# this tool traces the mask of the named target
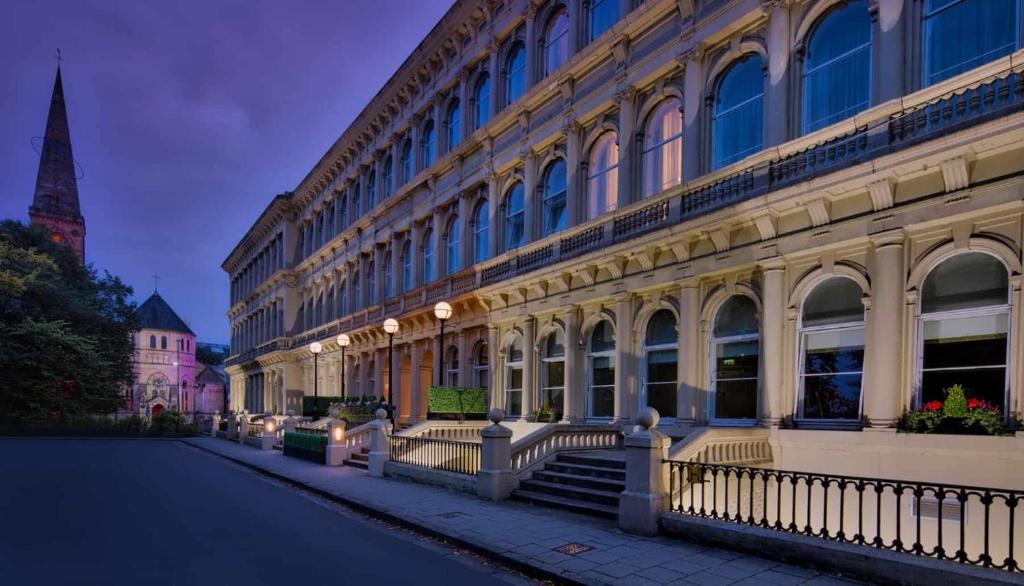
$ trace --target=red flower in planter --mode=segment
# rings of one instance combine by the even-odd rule
[[[974,398],[967,399],[967,409],[983,409],[987,408],[986,402],[982,400]]]
[[[931,412],[939,411],[943,409],[943,401],[934,400],[929,402],[924,405],[924,410]]]

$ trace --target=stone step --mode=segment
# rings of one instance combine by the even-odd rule
[[[546,469],[533,473],[532,479],[541,481],[612,492],[622,492],[625,488],[625,481],[621,480],[604,478],[593,476],[587,476],[561,472]]]
[[[557,496],[564,498],[610,506],[617,508],[621,491],[600,490],[547,481],[530,479],[523,481],[519,484],[524,490]]]
[[[370,460],[368,454],[370,453],[368,452],[356,452],[351,454],[349,459],[366,463]]]
[[[554,472],[574,475],[609,479],[613,480],[624,481],[626,476],[625,470],[614,468],[598,467],[580,464],[573,464],[565,462],[556,462],[546,462],[544,470]]]
[[[616,520],[618,513],[618,507],[590,502],[577,500],[554,495],[527,490],[522,488],[514,491],[512,495],[514,499],[540,506],[564,510],[576,513]]]
[[[347,459],[343,461],[343,465],[355,468],[366,470],[368,469],[368,462],[351,459]]]
[[[561,463],[576,464],[599,468],[614,470],[625,470],[625,461],[611,458],[605,458],[590,456],[575,455],[570,453],[559,453],[556,457],[556,462]]]

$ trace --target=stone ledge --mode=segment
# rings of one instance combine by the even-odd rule
[[[838,573],[878,584],[910,584],[926,586],[949,585],[991,585],[1024,584],[1024,574],[964,565],[957,563],[816,538],[669,512],[661,515],[661,527],[664,532],[693,542],[724,547],[762,556],[770,548],[772,559],[808,566],[821,571]]]
[[[469,493],[476,494],[476,487],[477,481],[476,476],[461,474],[388,461],[384,465],[384,472],[386,476],[414,481],[420,483],[447,488]]]

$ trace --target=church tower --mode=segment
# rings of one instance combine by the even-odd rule
[[[44,226],[50,231],[51,237],[55,242],[65,243],[72,248],[83,262],[85,258],[85,222],[80,209],[76,175],[63,91],[60,67],[58,64],[43,142],[33,202],[29,209],[31,224]]]

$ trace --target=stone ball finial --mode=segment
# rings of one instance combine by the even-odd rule
[[[294,416],[294,411],[293,409],[289,409],[288,411],[287,409],[287,415],[290,417]]]
[[[638,415],[638,422],[646,431],[656,427],[660,419],[660,415],[656,409],[652,407],[643,408]]]
[[[503,410],[499,408],[493,408],[488,411],[487,418],[494,424],[498,424],[504,420],[505,414]]]
[[[375,417],[379,420],[383,420],[387,418],[387,412],[385,409],[381,408],[375,412]]]

